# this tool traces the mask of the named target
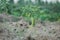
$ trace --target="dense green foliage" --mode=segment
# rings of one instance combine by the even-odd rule
[[[5,12],[12,15],[17,16],[23,16],[28,19],[28,18],[31,19],[31,18],[43,20],[44,21],[45,20],[56,21],[60,19],[60,3],[56,2],[58,3],[53,3],[47,4],[49,3],[45,4],[39,0],[36,1],[34,5],[33,1],[32,3],[31,0],[25,2],[24,0],[19,1],[18,3],[14,4],[13,0],[8,1],[6,0],[1,0],[0,3],[1,4],[0,7],[0,12]]]
[[[5,11],[6,5],[6,0],[0,0],[0,12],[5,12],[6,10]]]

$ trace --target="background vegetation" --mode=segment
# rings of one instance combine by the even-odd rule
[[[30,21],[32,19],[33,20],[38,19],[43,21],[46,20],[52,21],[56,21],[60,20],[60,3],[57,1],[56,3],[52,3],[51,1],[50,3],[46,2],[48,1],[44,2],[40,0],[36,0],[36,2],[34,3],[30,0],[20,0],[16,3],[15,4],[14,0],[0,0],[0,13],[5,13],[16,16],[22,16],[26,18],[27,20],[29,17]]]

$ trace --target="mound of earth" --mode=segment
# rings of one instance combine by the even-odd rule
[[[21,19],[23,17],[16,17],[12,15],[8,15],[8,14],[3,13],[1,14],[0,15],[0,22],[15,22]]]
[[[28,22],[22,18],[22,19],[19,20],[14,22],[14,21],[11,22],[7,21],[9,22],[5,22],[1,23],[0,21],[0,40],[60,40],[60,22],[52,22],[46,21],[43,23],[42,23],[39,21],[36,22],[35,26],[33,26],[29,25],[29,22]]]

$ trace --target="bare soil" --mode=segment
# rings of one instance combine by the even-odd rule
[[[20,17],[21,19],[17,21],[12,21],[13,20],[12,19],[10,19],[11,21],[9,21],[8,17],[9,18],[7,15],[7,17],[6,20],[7,18],[6,22],[2,21],[1,23],[0,21],[0,40],[60,40],[60,22],[52,22],[46,21],[43,23],[39,22],[41,21],[36,21],[36,22],[35,26],[31,27],[33,26],[29,25],[29,22],[25,21],[24,18]],[[0,17],[3,18],[1,20],[4,18]],[[11,17],[12,18],[14,17]],[[15,19],[16,18],[14,18],[14,19]],[[8,21],[7,22],[7,20],[8,20]]]

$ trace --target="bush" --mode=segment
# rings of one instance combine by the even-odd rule
[[[34,18],[34,19],[39,19],[44,21],[44,20],[50,20],[50,21],[54,21],[55,20],[55,21],[60,19],[60,12],[58,12],[60,10],[60,8],[59,8],[60,6],[59,5],[56,7],[56,5],[53,5],[54,6],[48,7],[46,8],[46,7],[42,7],[41,5],[40,6],[37,6],[37,5],[30,5],[30,4],[29,5],[22,6],[18,4],[12,4],[8,2],[6,4],[4,3],[5,1],[3,2],[2,0],[0,3],[2,4],[0,5],[0,12],[2,12],[3,11],[4,12],[4,11],[7,12],[8,14],[10,14],[10,15],[14,15],[14,16],[22,16],[25,17],[28,20],[28,17],[29,19]],[[57,13],[56,10],[57,10]],[[50,5],[49,6],[50,6]]]

